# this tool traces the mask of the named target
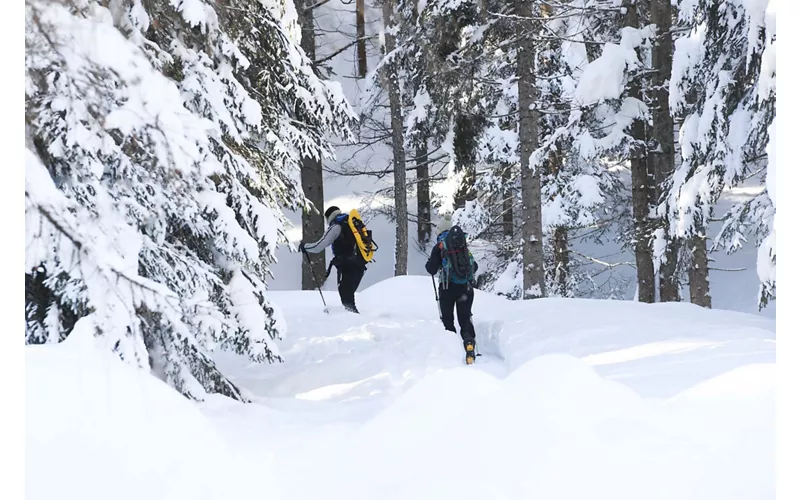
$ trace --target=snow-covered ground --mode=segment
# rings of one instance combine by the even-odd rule
[[[217,395],[195,407],[155,378],[137,373],[76,334],[60,345],[27,346],[27,481],[30,499],[69,498],[241,498],[254,496],[277,499],[521,499],[765,499],[774,497],[775,322],[755,315],[703,309],[685,303],[645,305],[627,301],[547,299],[518,303],[478,292],[473,313],[481,356],[473,367],[464,366],[460,337],[441,328],[430,279],[410,276],[382,281],[356,295],[362,315],[344,313],[334,292],[325,292],[332,314],[325,315],[317,292],[272,292],[289,325],[289,336],[279,343],[285,363],[259,366],[233,355],[218,356],[219,366],[250,394],[254,403],[242,404]]]

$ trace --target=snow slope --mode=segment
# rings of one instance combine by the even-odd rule
[[[27,346],[27,482],[29,499],[80,498],[218,499],[260,497],[276,499],[521,499],[758,499],[774,497],[775,322],[753,315],[704,309],[687,304],[639,304],[627,301],[546,299],[516,303],[478,291],[473,315],[482,355],[474,366],[464,366],[461,338],[441,328],[429,278],[401,277],[380,282],[356,295],[362,315],[344,312],[335,293],[325,292],[332,313],[325,315],[317,292],[272,292],[287,321],[289,334],[280,344],[285,363],[259,366],[237,355],[218,355],[219,366],[249,393],[254,403],[244,404],[217,395],[195,406],[157,380],[117,361],[80,329],[61,345]]]
[[[244,405],[214,397],[202,407],[235,449],[274,453],[279,498],[429,498],[668,499],[767,498],[773,495],[775,323],[753,315],[703,309],[687,304],[645,305],[620,301],[546,299],[534,302],[513,302],[478,292],[473,315],[482,356],[474,366],[465,367],[460,338],[440,327],[430,281],[420,277],[399,277],[381,282],[356,295],[363,315],[352,315],[335,306],[327,317],[315,292],[280,292],[271,294],[286,315],[291,335],[281,343],[284,365],[258,366],[231,355],[218,359],[224,370],[252,393],[256,404]],[[335,293],[325,293],[329,304],[339,304]]]

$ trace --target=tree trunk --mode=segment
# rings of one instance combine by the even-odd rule
[[[365,33],[365,0],[356,0],[356,17],[357,39],[357,48],[358,74],[359,78],[365,78],[367,74],[366,36]]]
[[[652,180],[648,174],[648,166],[646,148],[647,139],[644,120],[636,119],[631,126],[631,136],[636,142],[630,153],[632,196],[634,223],[634,250],[637,270],[638,296],[638,302],[651,303],[655,302],[655,274],[652,250],[650,243],[650,234],[652,227],[650,223],[650,195]],[[640,21],[636,6],[632,4],[631,0],[627,0],[624,5],[626,10],[624,26],[639,29]],[[631,81],[629,95],[633,98],[644,102],[641,84],[637,78]]]
[[[325,227],[325,220],[320,211],[323,207],[323,182],[321,162],[305,156],[302,161],[301,172],[301,182],[304,194],[314,205],[315,209],[302,211],[302,237],[304,242],[311,242],[319,240],[323,235]],[[302,257],[302,290],[314,290],[319,284],[314,281],[314,274],[320,279],[325,275],[325,252],[314,254],[308,253],[312,265],[309,265],[309,259]]]
[[[564,297],[568,296],[569,288],[568,284],[569,274],[569,256],[568,229],[564,226],[559,226],[555,228],[553,236],[553,244],[555,265],[554,270],[554,282],[559,296]]]
[[[463,173],[462,181],[455,194],[454,199],[454,206],[456,209],[465,207],[466,201],[474,200],[477,195],[475,189],[475,180],[476,176],[475,161],[475,151],[477,131],[476,121],[476,117],[468,115],[459,114],[455,119],[453,146],[455,155],[455,170],[459,173]]]
[[[479,22],[483,23],[487,22],[488,18],[488,10],[489,12],[488,0],[479,0],[478,3]]]
[[[711,308],[711,300],[709,280],[708,260],[706,238],[703,236],[695,236],[689,240],[692,261],[689,272],[690,299],[692,303],[704,307]]]
[[[429,177],[427,141],[421,141],[416,149],[417,202],[417,236],[419,244],[424,247],[430,239],[432,229],[431,222],[431,210]]]
[[[558,295],[562,297],[566,297],[568,293],[569,263],[568,227],[564,226],[558,226],[554,228],[553,239],[553,248],[554,256],[553,279]],[[557,147],[555,151],[551,151],[548,159],[549,173],[553,178],[557,178],[563,167],[563,157],[561,153],[561,148]]]
[[[711,308],[711,302],[710,285],[708,263],[709,265],[706,237],[708,227],[695,228],[695,235],[690,238],[687,242],[689,248],[690,258],[690,263],[688,271],[690,295],[690,301],[694,304],[704,307]],[[676,119],[676,124],[674,132],[674,142],[677,146],[679,140],[680,128],[683,123],[684,119]],[[687,102],[693,105],[696,101],[696,94],[693,92],[687,96]],[[676,164],[680,164],[682,158],[679,152],[679,147],[676,147],[675,160]],[[699,236],[697,232],[703,233]]]
[[[513,211],[514,207],[513,190],[511,187],[511,180],[512,176],[511,165],[503,165],[502,178],[503,188],[502,193],[503,199],[502,203],[503,215],[503,235],[507,237],[512,237],[514,232],[513,220]]]
[[[315,207],[310,210],[304,210],[302,214],[302,238],[304,242],[313,242],[321,238],[325,228],[325,221],[321,213],[324,209],[324,196],[322,164],[320,160],[304,156],[301,161],[301,183],[304,195]],[[313,63],[315,59],[315,34],[313,9],[306,10],[304,0],[295,0],[295,7],[298,13],[298,18],[301,28],[301,47]],[[302,257],[302,274],[301,285],[303,290],[312,290],[317,287],[312,272],[319,278],[324,277],[325,269],[325,252],[317,254],[309,254],[311,265],[306,257]]]
[[[517,21],[517,33],[520,38],[518,49],[517,66],[519,104],[519,136],[521,164],[522,206],[521,212],[523,219],[522,235],[523,239],[523,300],[545,296],[545,285],[543,259],[542,210],[541,195],[541,173],[539,168],[531,168],[530,157],[538,145],[538,111],[534,108],[536,95],[535,68],[535,47],[532,41],[526,37],[530,30],[529,23]],[[533,17],[531,0],[516,0],[516,14],[522,18]]]
[[[669,106],[669,83],[672,66],[672,17],[670,0],[650,0],[650,22],[656,25],[657,31],[652,50],[652,62],[655,73],[653,78],[652,97],[653,137],[658,148],[649,151],[653,158],[653,165],[658,186],[659,202],[663,199],[665,183],[670,179],[674,172],[674,125]],[[680,301],[680,282],[677,270],[678,242],[669,241],[659,271],[660,301]],[[660,224],[669,240],[669,225],[663,219]]]
[[[394,181],[394,193],[396,224],[395,266],[395,276],[407,275],[408,241],[408,214],[407,210],[405,157],[404,144],[404,132],[398,80],[394,63],[389,63],[385,68],[384,83],[389,96],[392,138]],[[383,18],[385,30],[385,51],[384,56],[394,51],[396,43],[394,36],[389,33],[393,23],[393,0],[385,0],[383,6]]]

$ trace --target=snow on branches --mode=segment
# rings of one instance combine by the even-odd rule
[[[679,18],[687,33],[676,40],[675,62],[670,83],[672,114],[685,117],[680,133],[681,162],[676,169],[666,207],[671,220],[671,232],[682,237],[705,233],[713,214],[712,210],[724,189],[748,182],[759,182],[764,191],[759,196],[733,207],[724,217],[722,230],[715,240],[715,246],[731,252],[739,248],[748,234],[754,234],[759,245],[758,271],[761,281],[760,308],[775,297],[774,190],[768,189],[775,176],[775,159],[769,148],[774,148],[775,88],[775,43],[776,39],[775,0],[689,0],[681,2]]]
[[[209,391],[240,399],[246,398],[215,366],[209,354],[217,349],[231,350],[259,362],[281,360],[274,342],[286,330],[280,314],[268,299],[266,282],[277,245],[285,241],[283,207],[296,208],[306,204],[299,183],[299,156],[330,157],[333,153],[328,134],[349,138],[353,115],[337,86],[318,80],[290,32],[297,22],[280,5],[252,0],[234,2],[247,16],[204,0],[114,1],[106,5],[90,0],[56,1],[26,0],[26,214],[28,241],[26,260],[26,341],[34,343],[63,341],[80,318],[90,317],[98,338],[124,360],[153,371],[188,397],[200,399]]]

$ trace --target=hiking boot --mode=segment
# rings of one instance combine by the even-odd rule
[[[475,349],[474,344],[473,342],[469,342],[465,345],[466,357],[466,364],[469,365],[473,364],[475,360]]]
[[[355,305],[356,304],[344,304],[343,306],[346,311],[348,311],[352,313],[359,314],[359,312]]]

